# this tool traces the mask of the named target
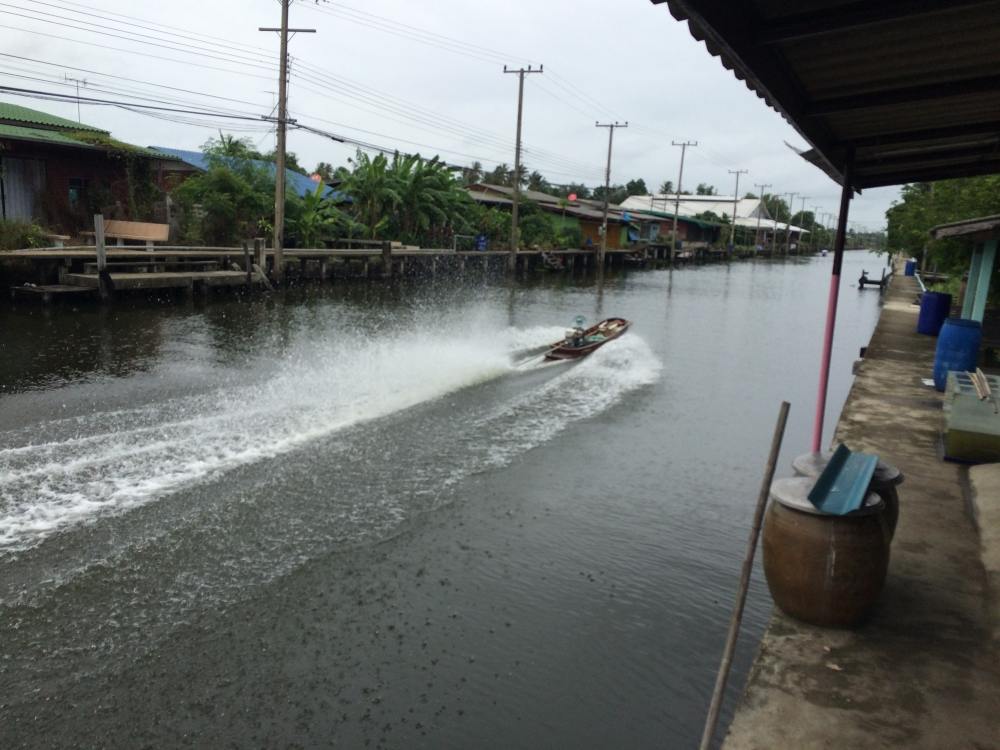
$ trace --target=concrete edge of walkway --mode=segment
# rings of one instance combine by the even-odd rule
[[[986,572],[989,596],[988,606],[992,615],[994,641],[1000,641],[1000,463],[975,466],[969,469],[973,514],[979,532],[982,560]]]

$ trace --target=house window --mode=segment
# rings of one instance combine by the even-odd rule
[[[69,205],[72,210],[80,210],[86,208],[87,202],[87,191],[88,181],[83,178],[69,178],[68,199]]]

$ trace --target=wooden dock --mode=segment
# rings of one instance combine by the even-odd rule
[[[246,285],[248,275],[242,271],[211,270],[213,271],[141,272],[110,272],[113,290],[162,289],[168,288],[189,289],[201,284],[208,287]],[[100,278],[98,273],[70,273],[63,276],[64,285],[77,288],[99,289]]]
[[[27,261],[33,268],[18,281],[30,280],[34,284],[12,287],[12,296],[33,296],[47,302],[60,296],[97,290],[102,299],[116,291],[167,290],[207,291],[217,287],[270,287],[268,276],[274,266],[274,251],[255,241],[242,247],[138,246],[104,246],[100,258],[97,247],[83,245],[28,249],[0,253],[0,260]],[[284,250],[285,270],[294,278],[324,281],[331,278],[376,278],[432,276],[440,274],[504,273],[510,270],[509,250],[458,250],[450,248],[422,248],[369,240],[339,240],[339,247]],[[597,263],[597,248],[549,250],[531,249],[517,252],[514,271],[520,273],[537,271],[558,272],[593,271]],[[650,244],[606,251],[606,264],[610,267],[651,267],[671,260],[667,245]],[[675,256],[674,263],[726,260],[732,257],[693,244]],[[98,271],[103,265],[107,272],[103,286]]]

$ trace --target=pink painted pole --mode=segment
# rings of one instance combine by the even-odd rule
[[[816,452],[822,451],[822,438],[834,335],[842,265],[850,201],[853,194],[851,183],[853,172],[853,158],[850,158],[844,172],[844,178],[837,229],[835,236],[833,266],[828,301],[817,401],[811,451]]]
[[[821,452],[822,438],[833,340],[838,302],[840,275],[835,273],[831,278],[828,300],[827,314],[820,371],[820,376],[811,452]]]

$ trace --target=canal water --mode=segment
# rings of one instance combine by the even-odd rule
[[[781,470],[808,447],[831,259],[819,257],[612,274],[600,285],[592,278],[543,277],[513,284],[477,276],[379,286],[310,287],[248,301],[222,297],[209,302],[126,302],[110,308],[3,308],[0,374],[0,734],[4,747],[255,747],[532,748],[691,747],[697,742],[719,660],[752,512],[779,403],[793,403]],[[885,259],[856,252],[846,254],[827,426],[829,435],[851,383],[851,364],[878,320],[880,294],[853,288],[862,267],[877,274]],[[577,314],[631,318],[633,330],[581,362],[547,365],[526,351],[557,338]],[[772,605],[759,573],[753,584],[724,720],[730,715]]]

